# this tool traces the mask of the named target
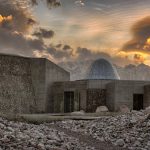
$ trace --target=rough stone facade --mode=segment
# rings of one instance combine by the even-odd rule
[[[150,104],[150,81],[136,81],[114,80],[86,80],[70,81],[70,74],[55,64],[43,58],[29,58],[17,56],[7,55],[1,54],[0,57],[0,113],[10,113],[14,114],[21,113],[60,113],[76,111],[83,110],[86,112],[95,112],[97,107],[104,105],[106,105],[110,111],[118,111],[120,106],[126,105],[129,109],[140,109],[148,107]],[[137,105],[137,107],[134,106]]]
[[[0,108],[1,112],[8,113],[6,112],[13,113],[27,113],[35,111],[37,103],[36,102],[35,96],[33,90],[34,92],[34,89],[32,85],[31,66],[30,60],[25,58],[22,58],[16,59],[16,57],[8,56],[1,55],[0,58]]]
[[[46,112],[51,111],[51,108],[46,108],[48,101],[50,104],[51,100],[51,97],[48,98],[47,95],[50,95],[50,91],[53,81],[66,81],[70,79],[70,76],[68,72],[57,66],[53,63],[43,58],[27,58],[16,56],[9,55],[5,55],[1,54],[0,57],[0,112],[3,113],[29,113]]]
[[[88,89],[87,92],[87,110],[85,111],[90,112],[95,112],[98,106],[105,106],[106,104],[106,90],[104,89]]]

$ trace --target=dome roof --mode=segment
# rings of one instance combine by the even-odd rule
[[[87,79],[117,79],[119,80],[120,78],[115,67],[108,61],[104,59],[99,59],[95,61],[94,61],[91,66],[87,76]]]

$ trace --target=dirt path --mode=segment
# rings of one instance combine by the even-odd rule
[[[96,150],[124,150],[123,148],[119,148],[115,146],[112,145],[112,144],[104,142],[102,142],[93,138],[93,137],[89,135],[85,135],[81,133],[80,134],[76,132],[74,132],[70,130],[65,129],[60,127],[55,124],[54,125],[50,125],[50,127],[55,129],[61,132],[63,132],[67,135],[71,137],[73,137],[79,140],[81,142],[79,143],[84,143],[88,146],[94,147]]]

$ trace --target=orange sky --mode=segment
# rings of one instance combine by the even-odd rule
[[[126,2],[122,0],[117,0],[114,2],[109,0],[106,2],[103,0],[85,1],[84,6],[75,5],[73,0],[62,0],[62,7],[51,10],[45,10],[42,3],[37,10],[35,7],[35,14],[41,25],[45,27],[50,28],[56,32],[56,35],[51,42],[56,43],[69,44],[75,49],[80,46],[81,47],[85,47],[94,51],[106,52],[113,56],[115,55],[123,57],[127,57],[133,60],[133,55],[141,55],[139,62],[143,62],[142,61],[149,65],[149,55],[138,51],[121,53],[120,51],[123,44],[128,41],[132,38],[130,31],[131,26],[137,21],[149,15],[150,11],[149,8],[150,4],[147,0],[143,1],[135,0],[132,2],[128,0]],[[43,10],[43,14],[40,14],[41,10]]]

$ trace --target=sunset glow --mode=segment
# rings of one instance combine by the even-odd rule
[[[11,21],[13,19],[12,15],[8,16],[5,17],[5,16],[0,15],[0,23],[2,23],[4,21]]]
[[[0,28],[1,36],[0,41],[2,49],[5,53],[5,49],[9,53],[14,53],[36,57],[45,57],[56,62],[63,62],[78,61],[78,59],[84,55],[86,60],[91,60],[105,56],[116,64],[126,65],[131,63],[135,64],[144,63],[150,65],[149,61],[150,57],[150,9],[149,11],[150,1],[146,0],[125,0],[91,0],[78,1],[74,0],[60,0],[61,5],[52,3],[47,5],[47,1],[41,0],[43,1],[32,1],[14,0],[14,2],[7,1],[1,0],[7,2],[5,5],[0,4]]]

